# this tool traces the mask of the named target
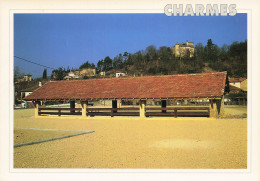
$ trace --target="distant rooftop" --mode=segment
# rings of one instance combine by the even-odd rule
[[[237,82],[241,82],[247,79],[245,78],[230,78],[229,82],[232,83]]]

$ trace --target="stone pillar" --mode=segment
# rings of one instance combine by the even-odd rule
[[[224,96],[223,96],[219,99],[217,99],[211,100],[210,116],[211,117],[215,117],[215,118],[219,117],[223,117],[224,115]]]
[[[75,108],[75,101],[70,101],[70,108]],[[75,110],[71,110],[70,113],[75,113]]]
[[[87,115],[87,109],[88,101],[83,101],[82,103],[81,101],[82,111],[82,118],[86,118],[87,117],[86,113]]]
[[[167,104],[166,100],[162,100],[161,104],[163,104],[161,106],[162,108],[166,108]],[[166,113],[166,110],[162,110],[163,113]]]
[[[112,108],[117,108],[117,100],[112,100]],[[117,111],[118,110],[114,110],[113,113],[116,113]]]
[[[121,99],[118,105],[119,108],[123,107],[122,106],[122,101]]]
[[[217,113],[218,113],[217,117],[223,117],[224,115],[224,96],[222,96],[220,100],[219,98],[217,101]]]
[[[215,99],[210,99],[210,105],[211,103],[210,108],[210,117],[215,118],[218,116],[217,106],[216,101]]]
[[[39,115],[39,111],[40,103],[41,102],[37,101],[35,103],[35,117],[36,119]]]
[[[144,100],[140,100],[139,104],[140,102],[140,118],[145,118],[146,116],[145,115],[145,111],[146,101]]]

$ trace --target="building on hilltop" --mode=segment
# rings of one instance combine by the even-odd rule
[[[105,76],[107,74],[105,73],[107,72],[103,71],[98,74],[101,76]]]
[[[96,68],[84,68],[82,69],[81,69],[79,73],[81,77],[82,76],[88,76],[89,77],[96,76]]]
[[[91,77],[96,76],[96,69],[94,68],[86,68],[78,70],[77,70],[73,72],[74,71],[69,72],[64,78],[66,80],[77,79],[81,79],[85,77]]]
[[[120,73],[116,73],[116,78],[123,77],[121,76],[126,76],[126,73],[124,73],[118,72]]]
[[[32,81],[32,75],[28,74],[26,75],[23,76],[23,77],[15,79],[16,84],[17,83],[22,82],[28,82]]]
[[[193,42],[190,42],[186,41],[186,43],[176,43],[175,46],[172,47],[173,55],[174,53],[175,57],[179,57],[182,58],[186,56],[190,57],[191,59],[194,55],[194,47]]]

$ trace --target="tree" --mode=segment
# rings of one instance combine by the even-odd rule
[[[124,52],[123,57],[123,62],[125,63],[127,61],[129,53],[128,55],[128,52]]]
[[[205,58],[205,53],[204,49],[205,49],[202,43],[198,43],[197,45],[196,43],[195,50],[195,56],[197,60],[204,60]]]
[[[231,74],[232,74],[237,77],[246,77],[247,75],[247,41],[243,42],[235,42],[231,44],[228,52],[229,62],[227,63],[231,64],[232,68],[232,70]]]
[[[148,61],[154,60],[156,54],[156,50],[157,51],[155,46],[153,45],[151,45],[147,47],[145,51],[146,55],[147,62]]]
[[[243,42],[234,42],[229,46],[225,44],[220,48],[216,45],[213,44],[211,39],[211,41],[208,41],[208,43],[206,47],[205,46],[205,51],[207,51],[206,55],[203,57],[206,57],[206,60],[210,60],[209,63],[210,68],[211,68],[216,71],[228,71],[229,76],[238,77],[246,77],[247,75],[247,41]]]
[[[225,44],[221,47],[220,52],[220,58],[223,62],[224,61],[228,59],[228,54],[227,54],[229,49],[228,45]]]
[[[68,65],[66,72],[69,73],[71,71]]]
[[[103,60],[99,60],[97,64],[97,68],[98,72],[102,72],[104,68],[104,61]]]
[[[105,56],[104,63],[104,71],[107,71],[111,69],[113,64],[113,63],[112,59],[108,56],[106,58]]]
[[[113,67],[115,70],[115,72],[118,66],[118,56],[117,56],[115,57],[114,57],[113,61],[112,65],[113,63]]]
[[[42,79],[47,79],[47,69],[44,69]]]
[[[113,68],[117,69],[118,67],[122,68],[123,61],[123,57],[121,53],[117,56],[115,58],[114,56],[113,67]]]
[[[213,45],[214,45],[212,41],[212,39],[208,39],[207,44],[206,48],[205,46],[206,50],[206,54],[207,60],[209,62],[211,62],[213,58]]]
[[[165,62],[169,61],[171,54],[171,49],[169,47],[163,46],[161,47],[160,47],[158,51],[158,55],[163,62]]]
[[[213,43],[212,39],[208,39],[207,46],[205,48],[207,62],[214,62],[218,61],[219,53],[220,55],[220,50],[218,46],[214,44]]]
[[[142,52],[140,51],[139,51],[135,54],[136,56],[136,61],[139,66],[143,61],[144,59]]]
[[[79,69],[88,68],[95,68],[95,66],[92,62],[92,64],[87,61],[86,62],[82,64],[79,68]]]
[[[23,75],[20,71],[20,68],[17,66],[15,66],[14,69],[14,78],[18,78],[22,76]]]
[[[148,69],[148,73],[152,75],[155,75],[156,73],[156,68],[154,67],[152,67]]]
[[[128,54],[128,57],[126,61],[126,65],[133,65],[134,61],[133,59],[133,55],[132,54]]]
[[[123,55],[120,53],[118,56],[118,64],[119,68],[122,68],[123,62]]]
[[[51,77],[56,80],[63,80],[66,75],[66,70],[64,68],[60,67],[59,68],[52,71],[52,73]]]

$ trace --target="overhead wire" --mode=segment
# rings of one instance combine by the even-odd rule
[[[20,60],[22,60],[36,65],[44,67],[50,69],[54,70],[56,68],[54,68],[40,64],[27,59],[16,56],[13,56],[16,58]]]

